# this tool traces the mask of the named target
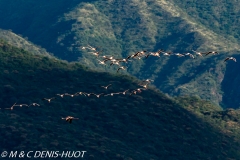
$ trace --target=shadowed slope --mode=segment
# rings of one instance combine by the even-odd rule
[[[199,119],[194,115],[181,107],[172,100],[168,98],[158,91],[152,88],[134,96],[129,96],[117,95],[97,98],[81,96],[73,97],[58,98],[50,103],[40,100],[43,98],[49,98],[54,96],[58,93],[74,93],[78,91],[99,93],[103,92],[105,93],[122,91],[128,88],[135,89],[139,81],[134,78],[122,75],[104,73],[88,70],[84,67],[76,63],[67,63],[46,57],[29,54],[5,43],[1,41],[0,54],[0,74],[1,78],[0,83],[0,90],[3,94],[0,99],[1,106],[0,117],[0,137],[2,146],[2,150],[16,150],[20,151],[37,150],[67,150],[71,151],[82,150],[86,150],[85,158],[90,159],[197,159],[215,159],[238,158],[239,146],[232,138]],[[3,109],[9,107],[16,102],[19,103],[31,103],[36,102],[42,106],[36,107],[15,107],[12,111]],[[68,115],[80,118],[69,124],[60,118]],[[104,90],[101,86],[109,84],[113,84],[108,90]]]

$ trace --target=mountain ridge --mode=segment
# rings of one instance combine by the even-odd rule
[[[50,53],[48,53],[45,49],[40,47],[41,46],[37,46],[33,44],[25,38],[20,37],[22,36],[17,35],[14,33],[10,31],[0,29],[0,39],[2,39],[16,47],[21,48],[28,51],[33,53],[36,54],[40,54],[49,55],[50,57]]]
[[[79,61],[90,68],[95,69],[97,68],[104,71],[115,72],[115,69],[109,69],[99,64],[95,57],[81,49],[82,46],[90,45],[98,47],[101,47],[102,54],[112,55],[118,58],[122,58],[141,50],[154,51],[162,49],[176,53],[182,53],[191,52],[192,49],[204,52],[215,50],[220,52],[219,57],[208,57],[202,60],[182,60],[174,58],[161,58],[157,60],[150,58],[146,61],[140,60],[129,65],[128,73],[141,79],[152,77],[155,81],[154,84],[165,93],[174,96],[192,94],[211,101],[225,108],[230,107],[238,108],[240,104],[237,100],[231,100],[235,102],[230,104],[231,99],[226,101],[228,95],[223,92],[229,93],[223,79],[228,77],[224,75],[229,70],[221,60],[227,56],[238,56],[239,44],[237,26],[231,26],[231,24],[235,24],[238,19],[236,15],[238,3],[232,2],[224,2],[218,5],[217,1],[207,2],[199,2],[191,3],[187,0],[181,2],[177,0],[167,1],[143,0],[145,1],[99,1],[72,1],[70,4],[62,0],[58,5],[53,2],[43,5],[43,2],[18,2],[9,4],[7,1],[2,1],[0,7],[2,11],[0,19],[4,22],[0,24],[0,28],[11,29],[15,32],[29,38],[34,43],[43,46],[47,51],[52,53],[58,58],[70,61]],[[225,10],[221,13],[218,7],[231,5],[235,9],[229,13]],[[16,14],[21,15],[19,19],[14,18],[17,15],[11,15],[11,6],[15,9]],[[22,22],[25,17],[28,17],[28,21],[21,27]],[[43,8],[51,14],[47,14],[40,12]],[[234,17],[227,16],[232,13]],[[208,18],[211,19],[211,23],[207,21]],[[27,9],[32,12],[26,12]],[[237,90],[233,91],[238,94]]]

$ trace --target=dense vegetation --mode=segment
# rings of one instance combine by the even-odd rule
[[[15,34],[9,30],[8,32],[8,30],[4,30],[0,29],[0,39],[3,39],[12,45],[16,47],[21,48],[32,53],[36,54],[40,54],[49,55],[49,53],[47,53],[46,49],[42,48],[39,46],[35,45],[29,41],[28,42],[27,37],[23,38],[20,36]]]
[[[240,95],[240,93],[237,87],[231,87],[232,91],[231,93],[228,82],[239,75],[224,76],[229,72],[230,67],[221,62],[226,56],[238,54],[239,47],[239,30],[237,24],[239,20],[238,13],[239,4],[236,0],[231,2],[225,1],[210,1],[182,0],[184,1],[174,0],[167,1],[149,0],[128,0],[121,1],[113,0],[109,1],[87,0],[82,1],[76,0],[69,2],[65,0],[49,2],[45,0],[37,2],[28,0],[26,1],[21,0],[11,3],[7,0],[2,0],[0,3],[0,28],[9,29],[22,36],[52,53],[57,57],[69,61],[79,61],[90,68],[94,69],[98,68],[105,71],[115,71],[98,64],[95,57],[80,48],[88,44],[95,46],[100,46],[104,54],[111,55],[120,58],[141,50],[155,51],[161,48],[168,51],[177,52],[190,52],[192,49],[202,51],[216,50],[220,52],[221,56],[194,60],[194,61],[184,58],[179,59],[175,57],[168,58],[162,57],[159,59],[151,58],[146,61],[141,60],[131,64],[128,69],[129,73],[141,79],[150,77],[155,80],[154,84],[162,91],[172,96],[185,95],[195,95],[207,100],[211,100],[216,104],[225,108],[230,107],[238,108],[240,105],[240,101],[231,96],[235,94]],[[238,68],[238,65],[228,64],[234,68]]]
[[[232,1],[216,0],[208,1],[186,0],[183,1],[179,0],[171,0],[177,5],[188,14],[195,18],[197,22],[198,21],[205,26],[206,26],[215,32],[219,34],[222,34],[233,40],[239,41],[240,37],[240,32],[238,24],[240,19],[239,14],[239,1]]]
[[[101,93],[122,91],[128,88],[134,89],[138,86],[139,80],[131,77],[120,74],[111,74],[102,72],[98,72],[88,69],[77,63],[69,63],[45,56],[31,54],[23,50],[14,47],[0,40],[0,91],[2,95],[0,99],[1,106],[0,117],[0,133],[1,149],[9,151],[12,150],[24,151],[33,150],[87,150],[86,159],[189,159],[239,159],[239,144],[238,140],[234,140],[232,136],[226,133],[222,133],[220,128],[215,127],[196,115],[181,107],[186,104],[191,103],[191,99],[183,102],[176,101],[177,103],[152,87],[140,94],[132,96],[126,95],[127,96],[120,95],[96,98],[92,96],[88,97],[80,96],[74,97],[58,98],[50,103],[40,100],[45,97],[49,98],[54,96],[58,93],[74,93],[78,91]],[[15,102],[28,104],[34,102],[41,104],[39,107],[15,107],[13,111],[4,109],[12,106]],[[81,118],[70,124],[61,119],[61,118],[69,115]],[[112,87],[107,91],[99,86],[111,83]],[[200,106],[208,105],[207,102]]]
[[[237,139],[239,139],[240,137],[240,110],[238,109],[236,110],[232,108],[229,108],[225,110],[222,110],[222,108],[217,106],[210,102],[205,100],[202,100],[196,97],[192,97],[182,96],[180,97],[176,97],[176,99],[177,103],[188,110],[204,120],[208,122],[214,126],[222,130],[222,132],[226,133],[233,136]]]

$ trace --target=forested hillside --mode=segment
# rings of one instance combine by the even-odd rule
[[[138,51],[144,50],[156,52],[159,49],[163,49],[167,52],[180,53],[192,52],[192,50],[206,52],[215,50],[221,53],[217,56],[208,56],[203,58],[199,57],[195,60],[184,57],[181,58],[161,56],[160,58],[151,57],[146,60],[142,59],[133,63],[130,63],[127,72],[141,79],[150,78],[155,80],[154,84],[162,91],[172,96],[194,95],[204,99],[213,101],[215,104],[220,105],[225,108],[230,107],[238,108],[240,105],[240,101],[232,96],[240,93],[237,87],[232,87],[233,92],[229,91],[230,79],[234,79],[240,75],[227,73],[239,68],[238,64],[234,64],[222,63],[227,56],[235,55],[238,60],[239,47],[239,15],[239,1],[218,1],[172,0],[168,1],[164,0],[125,0],[121,1],[113,0],[106,1],[92,0],[74,0],[70,2],[65,0],[49,2],[45,0],[36,2],[28,0],[26,1],[21,0],[17,1],[2,0],[0,3],[0,28],[7,30],[12,30],[15,34],[20,34],[35,44],[45,48],[47,52],[53,53],[57,57],[69,61],[79,61],[90,68],[103,70],[109,72],[115,72],[115,69],[100,65],[94,56],[82,49],[83,46],[89,45],[99,47],[102,55],[112,55],[117,58],[123,58]],[[237,81],[233,85],[240,85]]]
[[[28,42],[27,37],[23,38],[23,37],[20,36],[22,35],[18,35],[9,30],[1,30],[0,28],[0,39],[2,39],[6,41],[12,45],[16,47],[21,48],[32,53],[37,54],[49,55],[49,53],[45,50],[47,49],[42,48],[39,46],[35,45],[29,41]]]
[[[17,48],[0,40],[0,92],[3,93],[0,99],[1,106],[0,115],[0,138],[2,150],[10,151],[13,150],[21,151],[38,150],[66,150],[74,151],[77,150],[86,151],[84,159],[200,159],[238,159],[239,155],[239,140],[234,138],[233,134],[223,132],[223,128],[216,127],[216,124],[210,123],[202,118],[182,107],[188,104],[195,106],[190,100],[186,99],[176,101],[167,97],[152,86],[138,94],[128,95],[119,94],[111,96],[103,96],[98,98],[93,95],[88,96],[81,95],[72,97],[68,96],[60,97],[55,94],[67,93],[72,94],[77,92],[96,93],[104,93],[104,95],[111,93],[120,92],[128,89],[133,90],[139,87],[140,80],[130,77],[120,73],[116,74],[112,74],[91,70],[77,63],[69,63],[46,56],[33,54]],[[61,117],[72,116],[79,118],[70,124],[61,119]],[[37,103],[41,106],[15,106],[13,110],[5,109],[10,107],[14,104],[30,104]],[[203,106],[212,106],[213,111],[221,111],[221,109],[212,105],[207,102],[202,101]],[[50,103],[41,99],[55,97]],[[113,84],[107,90],[101,87],[109,84]]]

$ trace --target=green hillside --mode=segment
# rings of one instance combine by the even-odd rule
[[[239,109],[235,110],[236,109],[231,108],[224,110],[220,107],[218,107],[212,103],[208,101],[199,99],[200,98],[194,97],[182,96],[180,97],[176,97],[175,99],[178,104],[179,104],[184,108],[193,113],[205,121],[213,125],[218,128],[223,132],[235,137],[236,139],[240,139],[240,111]]]
[[[49,53],[45,50],[47,49],[42,48],[39,46],[35,45],[29,41],[28,42],[27,37],[23,38],[19,35],[17,35],[9,30],[4,30],[0,29],[0,39],[2,39],[6,41],[12,45],[16,47],[21,48],[32,53],[36,54],[40,54],[49,55]]]
[[[91,45],[97,47],[101,47],[101,54],[108,55],[112,55],[117,58],[122,58],[141,50],[156,51],[161,48],[167,51],[178,52],[182,53],[189,52],[193,49],[203,52],[215,50],[221,54],[217,56],[211,56],[194,60],[191,59],[171,57],[170,58],[162,57],[160,59],[150,58],[147,60],[140,60],[129,64],[128,69],[128,73],[141,79],[150,78],[155,80],[154,85],[164,92],[172,96],[194,95],[204,99],[209,100],[225,108],[230,107],[238,108],[240,105],[240,100],[232,98],[231,93],[240,94],[236,86],[232,88],[233,92],[229,91],[228,84],[224,83],[239,76],[230,77],[225,74],[229,72],[228,66],[233,64],[223,63],[223,59],[227,56],[234,55],[238,60],[239,42],[238,12],[239,4],[237,1],[208,1],[182,0],[184,1],[174,0],[167,1],[165,0],[145,0],[141,1],[137,0],[121,1],[75,0],[70,2],[65,0],[48,2],[46,0],[35,2],[29,0],[25,1],[21,0],[16,1],[2,0],[0,3],[0,8],[1,12],[0,17],[0,28],[7,30],[10,29],[14,32],[28,38],[33,43],[41,46],[59,58],[69,61],[78,61],[92,69],[98,69],[102,71],[115,72],[115,69],[100,65],[96,59],[96,57],[81,49],[82,46]],[[238,65],[234,66],[237,70]]]
[[[206,26],[212,30],[214,30],[215,33],[224,35],[228,37],[230,39],[235,39],[239,42],[239,34],[240,36],[239,28],[238,24],[240,19],[239,14],[239,9],[240,5],[238,1],[230,1],[218,0],[208,1],[186,0],[182,1],[178,0],[171,0],[176,4],[177,4],[179,8],[180,8],[188,14],[195,18],[196,20],[205,26]]]
[[[181,102],[170,99],[160,92],[152,87],[135,95],[120,95],[108,96],[97,98],[93,96],[88,97],[82,96],[72,97],[56,98],[50,103],[43,101],[42,98],[50,98],[56,96],[57,93],[75,93],[80,91],[84,92],[105,93],[124,91],[126,89],[136,89],[140,81],[134,78],[120,74],[111,74],[103,72],[97,72],[86,68],[78,63],[68,63],[48,57],[40,55],[35,55],[14,47],[0,40],[0,92],[3,93],[0,99],[1,106],[0,117],[0,133],[1,149],[8,151],[16,150],[17,151],[41,150],[56,151],[77,151],[75,150],[88,151],[85,155],[85,159],[189,159],[239,159],[239,142],[230,134],[221,132],[221,129],[207,122],[181,106],[190,102]],[[42,106],[20,107],[15,107],[12,111],[7,109],[15,103],[20,104],[38,103]],[[72,116],[80,118],[69,124],[60,118],[68,116]],[[101,85],[113,84],[108,90],[102,89]]]

